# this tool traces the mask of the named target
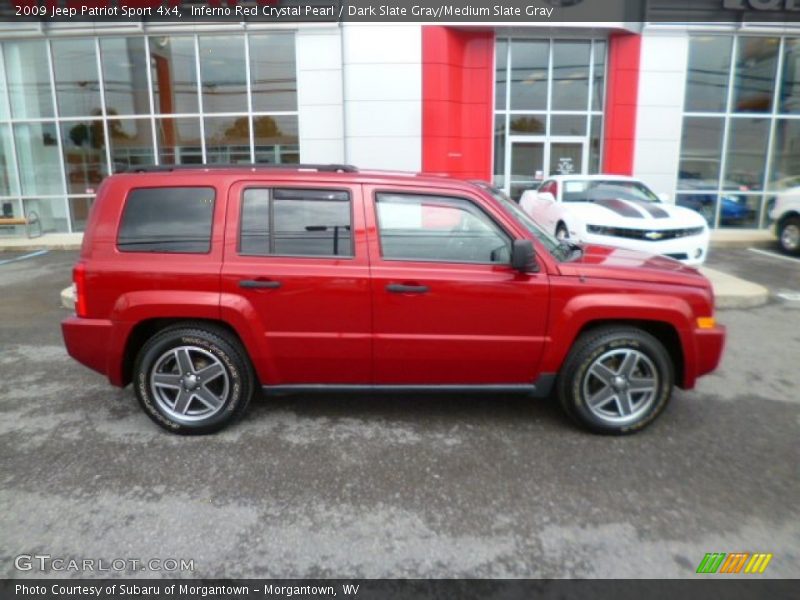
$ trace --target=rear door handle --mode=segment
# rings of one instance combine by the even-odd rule
[[[422,285],[393,284],[392,284],[388,284],[385,289],[390,293],[404,293],[402,294],[411,293],[418,294],[427,293],[429,290],[428,286]]]
[[[275,289],[281,287],[281,282],[277,281],[265,280],[239,280],[239,287],[247,289]]]

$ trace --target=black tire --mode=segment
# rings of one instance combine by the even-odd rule
[[[555,233],[556,238],[560,240],[569,238],[569,233],[567,228],[564,223],[558,223]]]
[[[639,329],[620,325],[595,328],[581,335],[573,346],[560,372],[556,387],[559,400],[566,413],[581,426],[593,432],[614,435],[623,435],[640,431],[656,419],[670,400],[674,383],[674,366],[668,353],[660,342],[651,335]],[[589,398],[601,399],[610,393],[612,397],[594,408],[589,406]],[[640,385],[652,381],[650,392],[632,390],[631,386]],[[595,371],[609,377],[609,384],[602,381]],[[623,361],[630,356],[633,362],[631,367]],[[618,369],[614,369],[615,361],[622,361]],[[623,406],[631,411],[627,416]],[[629,373],[628,368],[635,369]]]
[[[778,230],[778,240],[781,250],[785,253],[791,255],[800,255],[800,239],[797,238],[797,234],[800,233],[800,217],[793,216],[785,219],[780,223]]]
[[[133,383],[139,403],[150,418],[161,427],[173,433],[188,435],[208,434],[218,431],[243,415],[254,393],[255,379],[252,365],[238,340],[225,329],[210,324],[189,322],[171,326],[157,333],[144,344],[136,358],[133,371]],[[186,365],[187,356],[193,378],[190,382],[181,375],[181,364]],[[155,369],[163,381],[157,384],[151,379]],[[215,403],[208,404],[204,399],[215,398]],[[204,383],[201,378],[206,372],[208,376]]]

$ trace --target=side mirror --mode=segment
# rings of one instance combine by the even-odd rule
[[[555,203],[556,199],[554,195],[550,192],[543,192],[538,194],[538,198],[542,201],[548,203]]]
[[[669,203],[671,199],[670,195],[666,193],[660,193],[659,195],[658,193],[658,198],[664,203]]]
[[[512,268],[523,273],[531,273],[540,271],[537,262],[532,240],[514,240],[512,245],[511,264]]]

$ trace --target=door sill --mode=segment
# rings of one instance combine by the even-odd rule
[[[556,379],[556,374],[542,374],[533,384],[476,384],[468,385],[454,384],[432,385],[365,385],[343,384],[304,384],[270,385],[262,386],[263,393],[271,395],[282,394],[335,393],[377,393],[394,394],[417,393],[441,393],[448,394],[463,393],[467,394],[478,393],[492,393],[523,394],[535,397],[546,397],[550,394]]]

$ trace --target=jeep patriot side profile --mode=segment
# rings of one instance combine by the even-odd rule
[[[61,324],[68,354],[121,387],[132,383],[142,408],[158,425],[180,434],[216,432],[242,414],[259,387],[268,392],[335,390],[484,392],[521,392],[542,398],[554,391],[566,412],[582,426],[597,432],[620,434],[641,430],[662,412],[675,386],[690,390],[698,377],[717,368],[726,333],[715,323],[712,288],[702,274],[671,259],[606,247],[559,242],[540,230],[513,201],[487,184],[412,174],[360,171],[345,166],[152,168],[108,177],[97,192],[74,273],[76,312]]]

